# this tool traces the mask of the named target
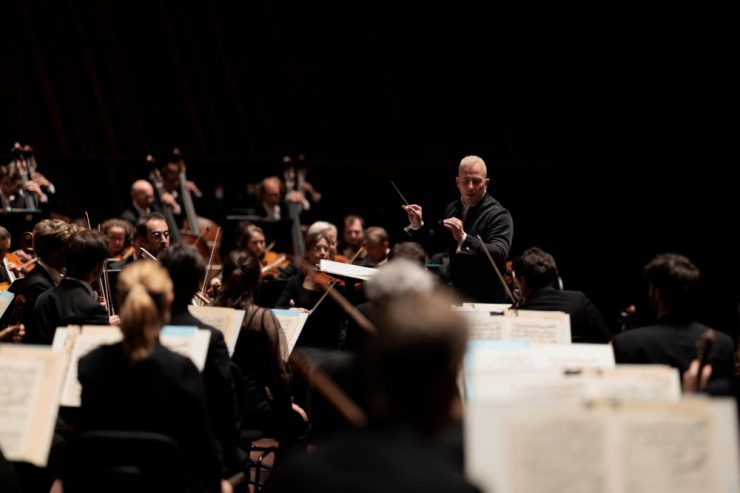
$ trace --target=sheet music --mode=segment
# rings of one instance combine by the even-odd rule
[[[454,306],[455,309],[460,310],[465,310],[480,311],[498,313],[502,314],[511,307],[510,303],[506,304],[490,303],[473,303],[467,302],[459,306]]]
[[[606,344],[532,344],[525,341],[470,341],[468,347],[468,352],[466,356],[466,372],[507,372],[514,373],[553,370],[560,371],[590,368],[614,368],[615,364],[613,352],[611,346]]]
[[[722,442],[715,440],[720,429],[725,436],[737,430],[736,415],[727,411],[727,405],[734,409],[734,402],[728,401],[718,404],[709,399],[695,399],[669,403],[642,403],[600,404],[592,407],[546,406],[531,407],[478,403],[466,407],[466,474],[484,490],[503,493],[558,492],[564,491],[582,493],[700,492],[721,493],[738,490],[737,433]]]
[[[321,259],[319,265],[319,270],[326,273],[365,281],[368,280],[378,272],[378,269],[374,268],[364,267],[352,264]]]
[[[37,347],[0,344],[0,424],[0,447],[8,460],[15,461],[26,461],[41,467],[46,465],[55,425],[63,377],[65,353],[54,353],[50,347]]]
[[[304,313],[297,310],[279,309],[273,309],[271,310],[276,317],[284,333],[287,344],[287,349],[284,356],[286,361],[293,350],[308,317],[308,313]]]
[[[56,330],[51,350],[64,352],[68,354],[68,361],[60,405],[70,407],[80,407],[81,385],[78,379],[78,365],[79,359],[91,351],[102,345],[116,343],[122,340],[122,334],[117,328],[109,326],[75,326],[71,327],[61,327]]]
[[[7,290],[0,292],[0,317],[2,317],[7,309],[10,305],[14,297],[13,293]]]
[[[230,356],[232,356],[236,345],[243,321],[245,315],[245,311],[222,307],[200,306],[190,305],[188,308],[189,312],[204,323],[212,326],[223,333],[225,342]]]
[[[587,369],[573,375],[557,371],[530,372],[530,373],[469,372],[466,381],[465,395],[468,401],[541,402],[568,400],[579,402],[599,400],[639,400],[675,402],[681,399],[681,391],[678,371],[671,367],[659,365],[617,365],[614,369],[598,370]]]
[[[193,362],[200,372],[202,372],[205,364],[210,338],[210,332],[207,330],[202,330],[197,327],[179,326],[164,326],[160,334],[160,342],[167,348],[188,358]]]
[[[561,312],[507,311],[503,317],[499,312],[475,310],[464,306],[461,308],[457,307],[453,308],[465,317],[468,322],[469,336],[470,340],[519,340],[537,343],[571,344],[570,318],[568,314]]]

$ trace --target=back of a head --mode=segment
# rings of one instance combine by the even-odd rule
[[[33,229],[33,242],[36,255],[44,262],[52,253],[59,251],[63,251],[72,234],[78,230],[71,225],[64,221],[57,219],[45,219],[36,224]]]
[[[364,284],[364,288],[367,299],[375,304],[381,304],[392,299],[410,295],[424,295],[432,292],[436,286],[434,276],[423,268],[417,263],[408,259],[398,258],[391,261],[379,268],[378,272]]]
[[[371,226],[366,229],[364,234],[366,243],[369,244],[380,244],[389,241],[389,236],[385,229],[381,227],[375,226]]]
[[[123,268],[118,278],[117,289],[121,300],[119,312],[120,320],[120,327],[124,339],[123,344],[124,350],[130,362],[134,363],[145,358],[150,354],[161,328],[169,320],[169,306],[171,302],[173,285],[167,271],[157,263],[143,260],[139,260]]]
[[[534,291],[546,286],[555,286],[557,282],[558,278],[557,266],[553,257],[548,253],[536,247],[531,247],[518,256],[512,263],[512,268],[517,277],[525,277],[527,289]]]
[[[699,270],[686,256],[670,253],[656,255],[644,268],[644,277],[652,288],[660,290],[664,307],[672,315],[689,317],[694,315],[701,287],[701,275]]]
[[[91,275],[96,268],[100,268],[103,264],[108,256],[107,239],[102,233],[95,230],[81,230],[72,235],[66,245],[65,257],[66,265],[66,273],[68,277],[72,277],[80,279],[84,279]]]
[[[391,300],[382,307],[376,319],[378,333],[367,353],[367,373],[371,387],[371,406],[379,417],[399,420],[424,432],[433,432],[447,424],[451,418],[450,410],[459,395],[456,384],[457,373],[465,351],[467,338],[467,321],[449,308],[456,300],[447,293],[436,292],[430,294],[406,296]]]
[[[398,243],[393,247],[390,258],[394,260],[397,259],[406,259],[418,264],[425,268],[428,262],[428,256],[425,250],[419,243],[408,241],[404,242]]]
[[[189,303],[192,298],[199,289],[206,269],[205,263],[202,257],[197,250],[193,246],[181,243],[178,243],[166,250],[160,255],[159,260],[162,266],[166,268],[174,286],[175,303]]]
[[[241,250],[234,250],[224,259],[222,273],[222,287],[213,305],[238,308],[248,303],[257,295],[261,272],[261,267],[258,258],[248,252]]]

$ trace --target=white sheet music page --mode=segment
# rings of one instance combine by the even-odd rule
[[[13,344],[0,344],[0,424],[0,447],[8,460],[29,462],[40,467],[46,466],[57,416],[64,374],[66,353],[52,351],[51,347],[31,346],[21,346]]]
[[[245,310],[239,310],[223,307],[200,306],[188,305],[189,312],[204,323],[217,329],[224,335],[224,339],[230,356],[234,355],[233,354],[245,314]]]
[[[368,280],[378,272],[379,269],[360,266],[352,264],[321,259],[319,265],[319,270],[329,274],[351,278],[365,281]]]
[[[309,315],[308,313],[304,313],[294,309],[271,309],[278,321],[285,337],[287,343],[287,347],[284,356],[286,362],[292,352]]]

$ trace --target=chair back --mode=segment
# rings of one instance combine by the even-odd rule
[[[126,431],[90,431],[79,434],[71,443],[67,463],[63,475],[64,493],[106,492],[111,493],[128,492],[143,493],[168,491],[175,493],[186,492],[186,470],[182,453],[178,445],[171,437],[159,433]]]

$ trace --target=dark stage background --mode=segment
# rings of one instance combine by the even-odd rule
[[[656,253],[672,250],[689,255],[705,273],[707,292],[705,320],[733,334],[737,325],[738,286],[735,185],[730,176],[736,158],[729,145],[735,79],[729,14],[714,7],[632,7],[622,4],[587,7],[447,4],[444,8],[379,2],[203,2],[187,6],[174,2],[18,2],[2,4],[0,152],[9,150],[15,140],[35,146],[40,169],[58,185],[59,212],[76,217],[86,208],[96,223],[124,209],[131,180],[146,175],[145,154],[162,155],[176,145],[183,150],[190,174],[206,192],[222,184],[228,193],[276,168],[282,155],[306,153],[310,180],[324,193],[324,215],[337,223],[345,213],[355,212],[397,234],[406,222],[389,180],[394,179],[409,200],[422,204],[430,220],[454,194],[456,164],[465,154],[479,154],[488,162],[492,192],[515,216],[514,254],[536,244],[554,253],[567,287],[586,291],[613,325],[625,304],[644,301],[640,267]]]

